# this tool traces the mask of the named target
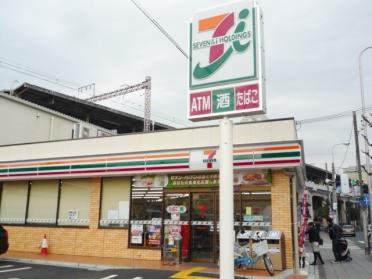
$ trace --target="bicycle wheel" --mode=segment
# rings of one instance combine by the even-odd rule
[[[265,266],[266,269],[268,273],[272,276],[274,275],[274,268],[270,258],[269,257],[269,256],[265,254],[264,256],[263,254],[263,259]]]

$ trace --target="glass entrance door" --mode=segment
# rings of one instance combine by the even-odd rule
[[[214,244],[216,240],[215,237],[215,224],[216,208],[215,193],[192,193],[192,197],[191,222],[191,257],[192,261],[196,261],[215,262],[215,246]]]

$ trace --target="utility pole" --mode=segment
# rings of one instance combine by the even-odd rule
[[[356,158],[358,177],[358,184],[361,190],[362,184],[362,179],[361,164],[360,155],[359,144],[357,128],[357,120],[356,113],[357,112],[353,111],[353,121],[354,133],[356,152]],[[368,221],[368,214],[367,209],[362,209],[362,220],[363,232],[365,247],[365,255],[371,254],[370,253],[370,252],[368,240],[367,226],[368,224],[367,219]]]
[[[327,194],[328,202],[330,205],[331,201],[331,193],[328,180],[328,165],[329,164],[325,163],[325,169],[326,173],[325,177],[325,181],[327,188],[328,192]],[[329,211],[327,214],[329,215]]]
[[[332,208],[334,212],[334,217],[333,219],[335,224],[338,224],[338,205],[337,196],[336,189],[337,191],[336,182],[336,177],[335,170],[334,161],[332,161],[332,180],[333,184],[332,191]]]
[[[367,174],[367,181],[369,193],[369,213],[372,223],[372,207],[371,203],[372,195],[372,182],[370,174],[371,172],[370,165],[369,150],[367,124],[366,118],[367,120],[365,104],[364,89],[363,79],[362,62],[362,57],[365,52],[370,49],[371,51],[372,47],[372,46],[369,46],[365,48],[360,52],[358,61],[359,63],[359,69],[360,87],[361,91],[362,111],[363,123],[364,133],[365,143],[364,141],[365,153],[365,166]],[[367,217],[367,221],[368,223],[368,219]]]

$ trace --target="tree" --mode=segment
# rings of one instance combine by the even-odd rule
[[[318,208],[315,214],[317,218],[325,219],[327,218],[329,213],[329,209],[328,205],[324,205],[324,206]]]

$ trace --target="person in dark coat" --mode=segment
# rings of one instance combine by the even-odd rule
[[[319,245],[320,239],[319,231],[313,222],[310,222],[308,225],[308,229],[306,233],[307,233],[309,237],[308,236],[309,241],[311,244],[314,256],[314,261],[309,265],[316,265],[317,263],[317,259],[319,259],[322,265],[324,262],[322,258],[320,253],[320,249]]]
[[[327,218],[327,220],[329,227],[329,236],[332,241],[332,248],[335,259],[332,263],[337,263],[341,262],[341,249],[339,243],[339,241],[342,237],[342,230],[340,226],[336,224],[333,223],[333,219],[331,218]]]

